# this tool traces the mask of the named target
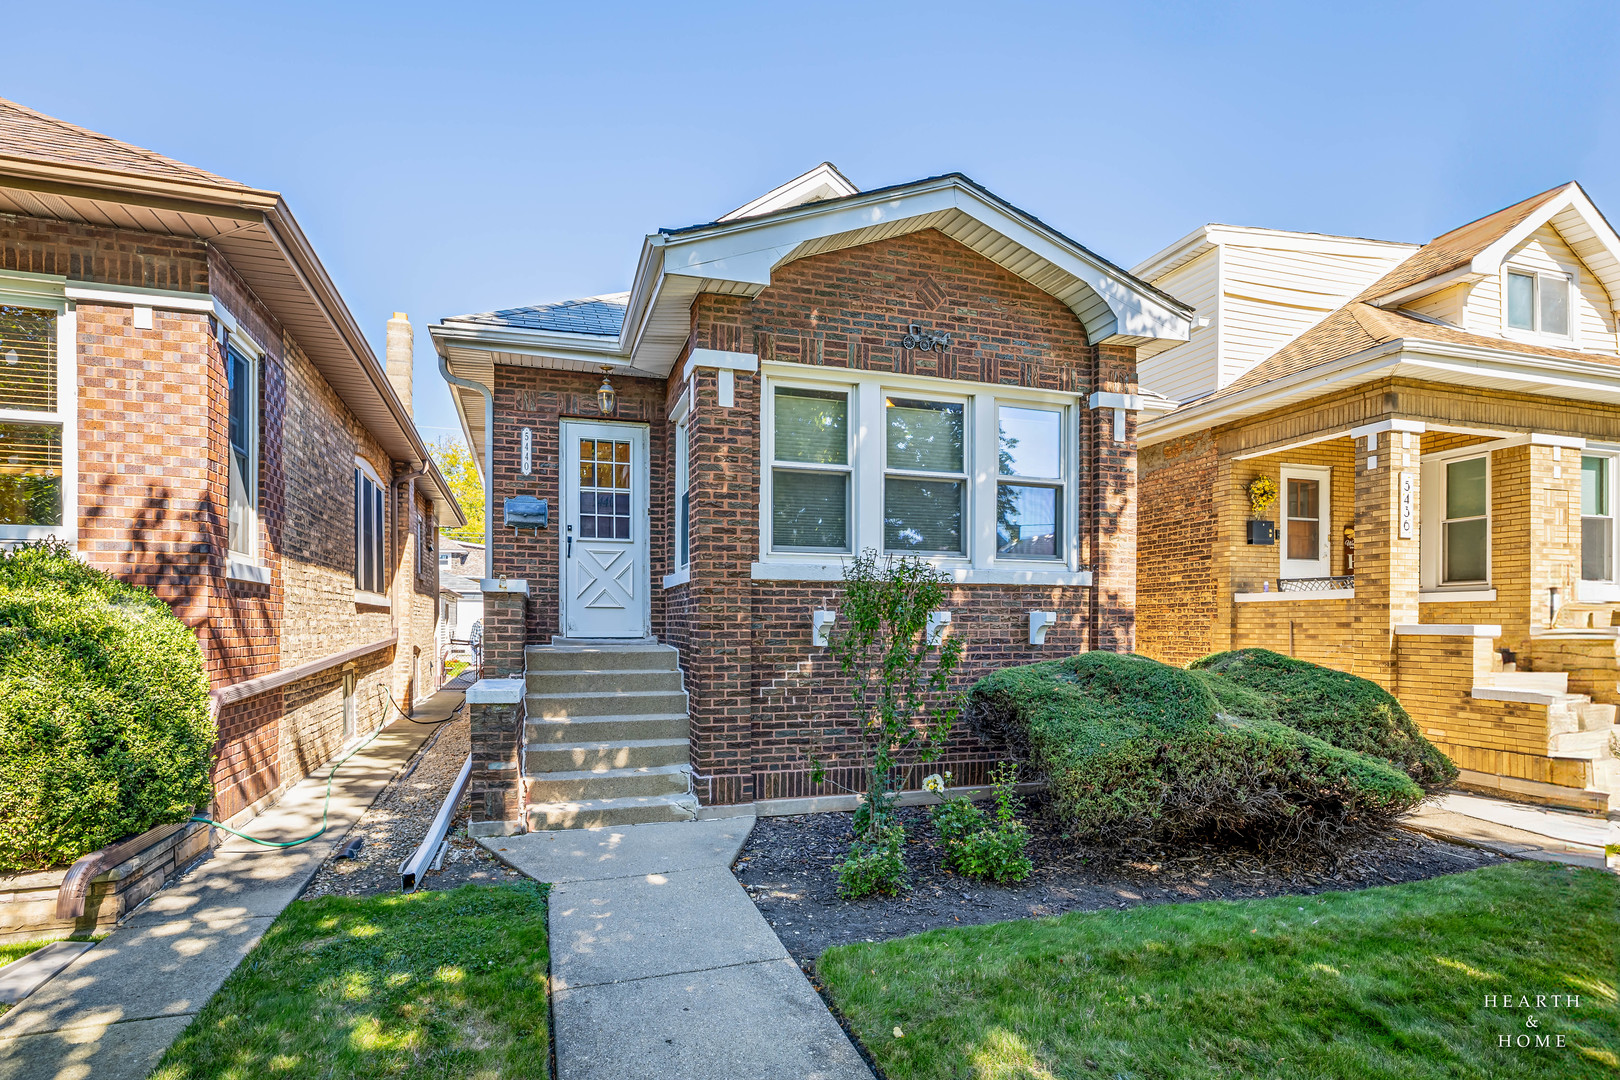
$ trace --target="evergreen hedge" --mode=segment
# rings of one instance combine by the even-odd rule
[[[1347,831],[1384,824],[1421,801],[1425,792],[1407,775],[1381,759],[1339,747],[1280,722],[1265,695],[1235,683],[1221,684],[1207,673],[1184,670],[1138,656],[1095,652],[999,671],[980,680],[972,689],[967,721],[980,736],[1002,741],[1047,779],[1053,810],[1082,837],[1105,844],[1140,837],[1174,841],[1199,835],[1240,834],[1272,847],[1327,847]]]
[[[197,639],[158,597],[81,563],[65,545],[50,543],[23,546],[0,556],[0,874],[67,864],[85,854],[162,824],[184,820],[213,797],[208,773],[217,732],[209,714],[208,683]]]
[[[1457,767],[1423,735],[1397,699],[1373,681],[1263,649],[1244,649],[1211,655],[1195,662],[1191,669],[1218,677],[1212,687],[1236,686],[1258,693],[1272,705],[1271,718],[1342,748],[1380,757],[1399,767],[1424,788],[1433,792],[1457,779]]]

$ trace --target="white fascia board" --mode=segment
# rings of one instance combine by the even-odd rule
[[[1548,446],[1563,449],[1585,450],[1588,441],[1584,437],[1558,435],[1532,432],[1529,436],[1528,441],[1530,445]]]
[[[1369,435],[1382,433],[1388,431],[1416,433],[1420,434],[1428,431],[1426,422],[1400,418],[1388,418],[1379,421],[1354,427],[1349,430],[1350,437],[1358,439]]]
[[[1120,278],[1119,272],[1073,244],[1009,212],[951,177],[902,193],[875,194],[870,201],[855,198],[826,209],[810,203],[799,212],[712,226],[690,234],[666,235],[662,273],[743,285],[753,295],[770,284],[772,272],[809,241],[952,210],[967,214],[1042,259],[1081,280],[1104,300],[1112,315],[1105,326],[1095,319],[1085,328],[1094,344],[1115,336],[1186,341],[1190,337],[1191,309],[1168,303]]]
[[[718,350],[693,348],[690,353],[683,367],[682,379],[688,379],[696,368],[710,368],[753,373],[759,369],[759,359],[756,354]]]
[[[1410,300],[1430,295],[1461,282],[1477,282],[1487,275],[1476,272],[1471,266],[1465,266],[1444,274],[1426,279],[1397,290],[1366,301],[1370,305],[1387,309],[1396,308]]]
[[[1152,281],[1190,262],[1218,246],[1210,237],[1211,225],[1205,225],[1197,228],[1165,248],[1132,267],[1130,273],[1144,280]]]

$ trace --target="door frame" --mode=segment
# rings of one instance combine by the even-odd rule
[[[1280,497],[1279,532],[1277,550],[1279,559],[1278,578],[1299,578],[1328,577],[1332,575],[1332,490],[1332,469],[1328,466],[1282,465],[1279,476]],[[1318,557],[1311,561],[1313,565],[1309,573],[1299,565],[1305,561],[1287,558],[1288,523],[1287,484],[1290,479],[1319,481],[1320,504],[1318,516],[1319,530]]]
[[[651,540],[650,495],[651,451],[650,424],[642,422],[602,419],[561,417],[559,421],[559,460],[557,582],[559,605],[558,636],[569,637],[569,585],[565,552],[569,519],[578,517],[578,433],[570,434],[584,428],[608,428],[629,433],[633,447],[638,447],[643,468],[632,470],[633,481],[631,491],[632,521],[640,524],[641,530],[636,556],[636,576],[642,590],[640,635],[623,635],[623,641],[651,638]],[[637,449],[632,449],[633,466]],[[634,512],[637,506],[642,507],[639,515]]]

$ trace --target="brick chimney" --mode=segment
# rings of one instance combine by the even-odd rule
[[[412,405],[414,335],[407,314],[396,311],[388,321],[386,336],[386,368],[389,379],[408,414],[413,416]]]

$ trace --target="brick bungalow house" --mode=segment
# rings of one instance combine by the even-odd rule
[[[1135,273],[1195,305],[1198,315],[1191,340],[1139,356],[1140,378],[1183,403],[1140,428],[1139,650],[1179,664],[1213,651],[1257,645],[1367,676],[1393,691],[1473,786],[1575,807],[1620,808],[1620,765],[1614,758],[1620,594],[1614,521],[1620,458],[1620,239],[1577,184],[1571,182],[1454,230],[1422,246],[1214,225],[1198,230],[1137,267]],[[1256,510],[1250,485],[1263,476],[1276,485],[1277,505]]]
[[[475,686],[475,813],[490,830],[689,817],[695,806],[833,794],[839,787],[811,783],[810,754],[832,758],[837,783],[859,786],[839,685],[818,635],[849,555],[867,548],[925,556],[954,580],[947,632],[965,639],[964,682],[994,668],[1096,648],[1128,650],[1135,644],[1135,452],[1138,346],[1188,338],[1189,309],[958,174],[864,192],[825,164],[711,223],[648,235],[628,293],[448,318],[430,329],[490,495],[485,613],[485,674],[527,675],[527,687]],[[991,752],[961,737],[943,761],[963,783],[981,781]]]
[[[155,591],[198,633],[212,681],[220,733],[214,817],[239,822],[325,761],[346,739],[386,718],[385,687],[404,705],[435,686],[434,619],[440,590],[433,540],[439,524],[463,520],[411,419],[410,325],[401,316],[389,322],[389,368],[384,370],[279,194],[251,188],[0,99],[0,543],[57,538],[88,562]]]

